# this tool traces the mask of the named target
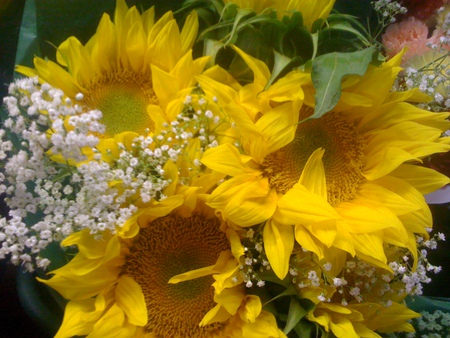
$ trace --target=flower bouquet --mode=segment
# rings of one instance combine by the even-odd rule
[[[450,139],[443,134],[450,129],[448,83],[440,80],[440,95],[416,85],[402,66],[407,52],[403,48],[391,56],[380,38],[386,27],[407,10],[397,3],[384,0],[366,4],[368,23],[352,14],[345,2],[300,0],[292,1],[187,0],[170,10],[143,6],[128,6],[124,0],[118,0],[114,8],[107,8],[86,40],[67,35],[49,55],[34,56],[32,65],[19,62],[15,70],[22,75],[9,86],[9,95],[4,99],[5,117],[0,134],[0,187],[10,211],[0,222],[0,257],[38,274],[38,282],[47,285],[64,299],[64,317],[55,337],[367,337],[414,332],[414,319],[421,316],[407,305],[408,297],[422,294],[422,284],[441,268],[430,263],[426,253],[445,237],[440,233],[432,233],[432,217],[424,196],[450,183],[449,177],[422,165],[429,156],[450,151]],[[436,44],[440,60],[445,59],[446,20]],[[27,1],[26,13],[38,13],[39,2]],[[427,79],[437,71],[424,69]],[[442,61],[438,73],[447,76]]]

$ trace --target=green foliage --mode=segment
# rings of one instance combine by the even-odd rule
[[[315,100],[316,105],[314,114],[311,118],[318,118],[333,109],[339,101],[341,94],[341,82],[344,77],[350,75],[364,75],[375,51],[375,46],[373,46],[362,50],[349,53],[341,53],[335,52],[322,55],[314,59],[312,63],[312,78],[316,93]]]

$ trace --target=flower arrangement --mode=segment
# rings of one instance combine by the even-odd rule
[[[406,81],[401,66],[408,54],[397,45],[403,28],[387,27],[383,45],[376,39],[404,8],[392,1],[373,2],[373,12],[380,15],[381,29],[372,33],[355,17],[333,10],[334,1],[185,1],[177,12],[167,11],[158,17],[153,7],[141,11],[118,0],[113,15],[103,14],[93,35],[85,44],[72,35],[57,47],[54,60],[34,57],[34,67],[18,65],[16,71],[24,76],[11,84],[4,104],[7,116],[0,131],[0,192],[5,193],[10,215],[0,219],[0,257],[31,271],[41,271],[38,281],[57,291],[67,302],[57,337],[372,337],[399,332],[415,332],[411,321],[421,315],[407,306],[406,298],[422,294],[422,288],[441,268],[428,261],[427,254],[445,236],[432,232],[432,218],[424,196],[450,183],[449,177],[419,164],[433,154],[449,152],[447,100]],[[417,29],[417,46],[430,42],[422,26]],[[405,19],[405,25],[417,25],[415,19]],[[448,90],[446,81],[439,82],[443,90]],[[437,314],[443,324],[449,317]],[[446,74],[440,62],[439,74]]]

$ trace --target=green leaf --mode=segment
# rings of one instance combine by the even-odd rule
[[[295,298],[291,298],[288,315],[286,325],[283,331],[287,335],[299,322],[307,313],[307,312],[299,303]]]
[[[272,70],[271,77],[265,87],[266,90],[278,79],[290,71],[295,67],[300,65],[305,61],[301,57],[297,57],[291,58],[278,52],[274,50],[274,65]]]
[[[209,39],[205,39],[204,46],[203,51],[204,49],[203,55],[211,56],[210,60],[208,62],[208,67],[210,67],[216,64],[216,56],[220,49],[224,47],[223,43],[217,40]]]
[[[335,52],[319,56],[312,61],[312,80],[316,90],[315,101],[316,105],[314,115],[310,118],[318,118],[330,111],[335,107],[339,100],[341,95],[341,82],[344,77],[350,75],[364,75],[371,60],[376,46],[372,46],[363,50],[349,53]]]
[[[37,27],[36,6],[34,1],[28,0],[25,5],[24,10],[20,32],[18,45],[16,54],[15,63],[25,65],[32,66],[33,62],[34,54],[39,54],[38,38]]]
[[[284,291],[280,293],[276,296],[274,297],[264,304],[262,305],[265,306],[269,303],[273,301],[282,297],[288,296],[292,296],[297,294],[297,292],[294,286],[293,285],[289,285]]]
[[[254,15],[253,11],[249,9],[238,9],[238,11],[234,21],[232,31],[230,32],[230,36],[226,42],[225,43],[226,46],[235,42],[237,38],[237,33],[239,28],[242,27],[241,21],[246,17],[250,15]]]
[[[366,46],[370,45],[370,43],[366,36],[363,35],[360,30],[357,29],[351,26],[349,23],[345,22],[333,22],[329,24],[329,28],[328,29],[338,30],[348,32],[354,35],[360,39]]]

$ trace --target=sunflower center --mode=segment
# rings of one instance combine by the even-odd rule
[[[268,178],[271,185],[280,193],[286,193],[298,182],[305,165],[310,156],[316,149],[321,148],[325,150],[323,161],[325,169],[328,202],[332,205],[351,200],[355,197],[357,188],[363,176],[361,172],[365,162],[364,149],[365,143],[364,139],[358,132],[355,125],[339,113],[331,112],[317,119],[311,119],[299,124],[293,141],[284,147],[268,155],[262,164],[264,173]],[[302,108],[301,119],[308,117],[312,114],[312,108]]]
[[[223,232],[219,230],[220,225],[217,220],[207,220],[199,216],[194,216],[187,218],[176,216],[167,216],[154,221],[146,228],[141,229],[138,240],[133,246],[124,268],[124,273],[131,275],[141,287],[143,291],[148,310],[148,331],[155,333],[157,337],[167,338],[180,337],[213,337],[215,333],[220,331],[222,324],[218,323],[199,328],[199,324],[206,313],[216,305],[214,301],[213,277],[209,276],[175,284],[168,284],[170,278],[181,273],[215,264],[220,252],[229,248],[228,240]]]
[[[158,104],[158,100],[153,90],[151,78],[149,74],[136,74],[127,70],[122,70],[112,73],[105,74],[91,82],[87,89],[82,103],[90,109],[99,109],[102,113],[102,122],[106,127],[106,133],[101,137],[111,137],[122,132],[130,131],[143,134],[146,129],[154,130],[154,123],[147,112],[147,106],[151,104]]]

